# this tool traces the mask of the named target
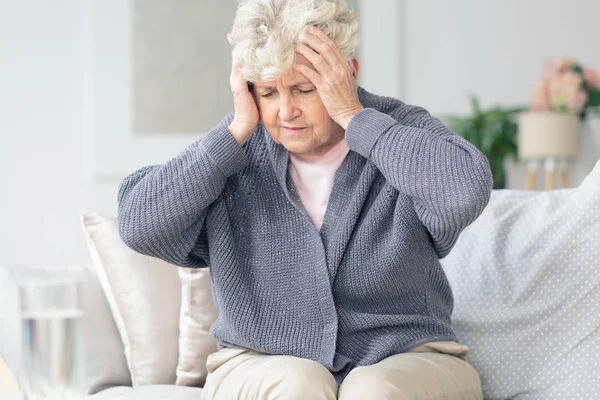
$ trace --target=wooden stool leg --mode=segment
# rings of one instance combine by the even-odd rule
[[[568,161],[563,159],[560,163],[560,168],[559,166],[560,174],[561,188],[568,188],[569,186],[569,180]]]
[[[535,161],[529,161],[527,164],[527,168],[526,189],[529,190],[535,190],[537,185],[537,162]]]

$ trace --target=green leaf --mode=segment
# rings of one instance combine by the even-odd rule
[[[475,95],[470,95],[470,100],[471,106],[474,112],[475,116],[479,116],[481,113],[480,103],[478,99]]]
[[[461,116],[446,116],[444,120],[449,129],[474,145],[487,157],[494,172],[494,188],[504,188],[504,160],[508,157],[516,160],[518,156],[517,136],[518,131],[517,118],[518,114],[527,111],[529,107],[521,106],[515,106],[507,108],[499,105],[495,105],[484,109],[476,96],[471,95],[470,99],[472,111],[471,115]]]
[[[589,95],[587,107],[593,107],[600,106],[600,91],[595,90],[589,92]]]
[[[518,106],[520,107],[516,107],[508,108],[507,107],[506,112],[510,114],[516,114],[524,112],[529,110],[529,107]]]

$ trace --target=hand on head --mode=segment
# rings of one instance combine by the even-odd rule
[[[340,129],[345,130],[353,116],[363,108],[358,99],[357,78],[359,66],[355,58],[349,61],[345,58],[332,40],[316,27],[310,27],[300,43],[294,46],[296,57],[292,68],[285,78],[266,83],[271,87],[281,85],[285,93],[275,97],[270,93],[276,89],[269,89],[267,94],[262,93],[256,94],[257,89],[248,83],[242,75],[240,65],[233,64],[230,81],[234,102],[235,115],[229,129],[240,145],[245,143],[252,135],[260,119],[267,118],[263,122],[273,139],[296,152],[321,151],[340,141]],[[294,74],[307,79],[307,83],[313,85],[317,99],[309,95],[310,91],[300,91],[302,95],[296,95],[297,90],[287,93],[288,80],[295,81]],[[283,126],[305,127],[303,136],[295,136],[293,147],[288,143]],[[338,129],[326,121],[336,122]],[[256,84],[264,86],[265,82],[260,81]],[[291,96],[300,100],[289,100]],[[306,142],[301,145],[300,138]]]
[[[332,119],[345,129],[354,115],[363,108],[358,99],[357,84],[357,76],[359,68],[358,62],[354,58],[350,62],[345,59],[333,41],[316,27],[310,27],[300,43],[295,46],[295,51],[300,54],[311,64],[312,68],[297,59],[293,66],[294,69],[305,76],[316,86],[322,101]]]
[[[230,77],[230,82],[234,103],[234,119],[228,128],[236,140],[240,145],[244,144],[252,135],[259,121],[259,112],[252,92],[248,83],[241,73],[239,65],[232,64],[232,69]]]

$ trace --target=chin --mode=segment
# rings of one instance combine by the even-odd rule
[[[292,153],[302,154],[307,152],[310,151],[310,147],[309,143],[301,142],[291,142],[283,141],[285,142],[281,143],[285,149]]]

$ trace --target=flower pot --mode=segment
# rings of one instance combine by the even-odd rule
[[[520,160],[531,160],[551,158],[559,158],[561,159],[575,157],[578,151],[580,131],[581,129],[579,116],[573,113],[547,112],[526,112],[519,115],[518,142],[518,152]]]

